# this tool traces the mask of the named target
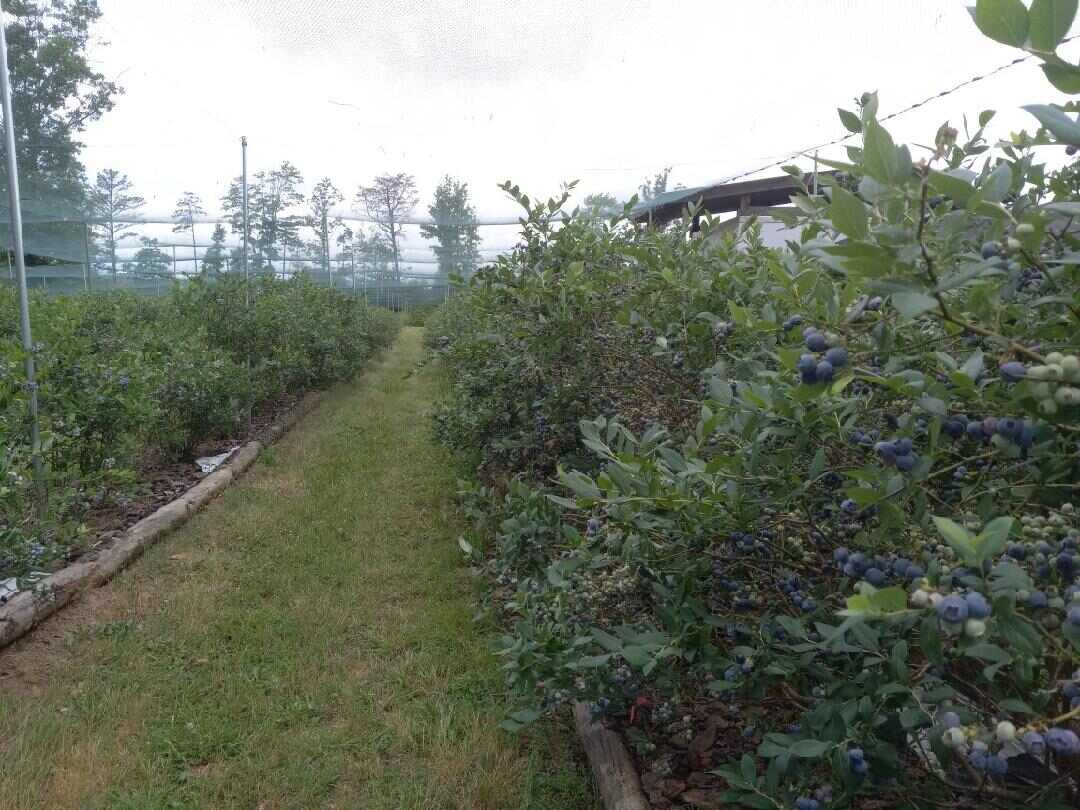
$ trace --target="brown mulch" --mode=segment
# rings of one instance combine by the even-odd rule
[[[289,394],[264,404],[253,414],[248,429],[234,436],[203,442],[195,447],[188,458],[180,461],[166,460],[158,456],[147,456],[139,466],[138,475],[140,482],[136,494],[90,510],[83,518],[83,522],[90,531],[90,540],[80,547],[73,549],[64,562],[71,563],[90,552],[97,552],[108,547],[134,524],[180,496],[206,476],[195,463],[196,458],[217,455],[264,437],[271,426],[298,403],[302,395]]]

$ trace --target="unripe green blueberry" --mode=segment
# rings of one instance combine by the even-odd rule
[[[1045,382],[1038,382],[1032,386],[1031,392],[1035,399],[1040,400],[1044,400],[1053,396],[1053,391],[1049,383]]]
[[[942,741],[945,746],[952,749],[958,748],[964,744],[966,739],[966,735],[962,728],[958,727],[954,727],[945,730],[942,736]]]
[[[999,742],[1005,743],[1015,738],[1016,734],[1016,728],[1014,724],[1008,721],[1001,721],[996,728],[996,736]]]
[[[1015,232],[1017,235],[1022,236],[1030,235],[1034,234],[1035,230],[1034,226],[1030,223],[1022,223],[1016,226]]]
[[[1058,410],[1058,407],[1054,400],[1047,399],[1040,402],[1039,407],[1042,413],[1048,416],[1052,416],[1056,414]]]
[[[1047,365],[1035,365],[1028,368],[1027,377],[1034,380],[1041,380],[1048,379]]]
[[[987,627],[985,621],[977,619],[968,619],[964,625],[964,634],[970,638],[978,638],[982,636],[986,633]]]
[[[1060,365],[1064,358],[1063,353],[1059,352],[1052,352],[1046,356],[1047,363],[1051,365]]]
[[[1061,386],[1056,391],[1054,397],[1055,401],[1060,405],[1069,406],[1080,404],[1080,389],[1075,388],[1068,386]]]
[[[1014,237],[1009,237],[1006,241],[1006,245],[1009,251],[1016,251],[1021,250],[1022,244],[1019,240]]]
[[[926,608],[930,603],[930,594],[920,588],[911,594],[910,601],[913,607],[920,608]]]
[[[929,595],[930,604],[936,608],[939,603],[941,602],[944,597],[940,593],[934,592]]]
[[[1080,357],[1073,355],[1064,356],[1059,364],[1062,368],[1064,374],[1070,379],[1076,379],[1080,373]]]

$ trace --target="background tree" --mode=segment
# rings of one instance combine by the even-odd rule
[[[107,169],[99,172],[89,195],[90,209],[93,216],[102,221],[96,228],[101,229],[110,261],[111,272],[115,283],[117,268],[116,248],[119,239],[133,232],[134,228],[132,224],[119,221],[135,214],[145,203],[144,198],[133,193],[133,186],[128,177],[114,169]]]
[[[219,223],[215,227],[211,237],[211,245],[203,259],[202,270],[203,274],[214,274],[221,273],[225,266],[225,245],[226,233],[223,225]]]
[[[304,196],[300,189],[303,183],[302,173],[292,164],[286,160],[279,168],[269,172],[261,171],[255,174],[253,182],[249,182],[248,194],[249,246],[255,253],[255,269],[261,269],[278,257],[278,248],[284,243],[295,244],[299,238],[299,231],[306,219],[291,210],[304,202]],[[227,193],[222,199],[222,205],[234,233],[242,235],[242,183],[240,178],[234,178]]]
[[[590,212],[593,216],[604,217],[612,216],[622,210],[622,205],[613,195],[606,193],[595,193],[587,195],[583,200],[582,205],[583,210]]]
[[[102,16],[96,0],[11,0],[4,4],[20,184],[29,212],[68,215],[85,210],[86,194],[85,170],[78,156],[82,145],[75,137],[90,123],[112,108],[114,96],[123,91],[90,67],[86,54],[90,26]],[[7,176],[0,178],[0,206],[7,207]],[[4,157],[5,147],[0,143],[0,157]]]
[[[204,216],[207,212],[202,208],[200,197],[193,192],[185,191],[178,200],[172,216],[177,222],[172,229],[173,233],[181,233],[187,230],[191,235],[196,274],[199,271],[195,225],[195,219],[199,216]]]
[[[158,239],[142,237],[141,241],[143,246],[135,255],[134,259],[129,265],[129,269],[138,276],[156,278],[169,275],[171,267],[171,257],[161,250]]]
[[[478,265],[480,237],[476,223],[475,211],[469,202],[467,183],[458,181],[447,175],[436,189],[433,203],[427,208],[435,224],[420,226],[421,234],[427,239],[437,240],[439,244],[433,248],[439,267],[439,273],[445,277],[456,274],[464,278],[472,274]]]
[[[329,178],[323,178],[316,185],[311,195],[310,202],[311,213],[308,219],[308,225],[315,230],[319,241],[321,261],[325,272],[329,272],[330,266],[330,250],[333,234],[342,227],[343,223],[340,217],[332,216],[331,209],[344,201],[344,197]]]
[[[644,182],[639,187],[641,201],[646,202],[650,201],[662,194],[666,193],[670,174],[672,167],[666,167],[651,178],[646,178]]]
[[[362,203],[369,216],[374,220],[379,230],[385,237],[391,249],[395,278],[400,279],[400,259],[399,240],[403,227],[401,221],[408,217],[418,202],[415,180],[413,176],[403,173],[393,175],[387,174],[377,176],[370,186],[362,186],[357,193],[356,202]]]

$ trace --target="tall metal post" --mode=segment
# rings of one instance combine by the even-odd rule
[[[91,280],[92,270],[90,257],[89,240],[89,227],[88,222],[84,221],[84,255],[86,271],[85,284],[86,291],[89,292],[91,288]]]
[[[26,383],[29,395],[29,410],[31,425],[31,455],[39,508],[43,514],[46,508],[44,473],[41,451],[36,375],[33,343],[29,313],[17,156],[6,39],[6,29],[2,20],[3,10],[0,6],[0,92],[4,122],[12,236],[18,284],[21,338],[25,354]]]
[[[245,285],[249,282],[248,261],[248,240],[249,236],[248,219],[248,197],[247,174],[247,139],[245,135],[241,138],[242,152],[242,230],[242,266],[245,278]]]

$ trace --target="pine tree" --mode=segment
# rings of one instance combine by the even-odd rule
[[[437,258],[440,276],[457,275],[466,278],[474,272],[479,262],[478,248],[480,241],[475,212],[469,201],[467,183],[458,181],[447,175],[436,189],[433,204],[427,208],[435,224],[420,226],[423,237],[439,242],[433,249]]]
[[[204,216],[206,212],[202,207],[200,198],[192,192],[186,190],[177,202],[172,216],[177,222],[172,229],[173,233],[181,233],[185,231],[190,231],[193,249],[193,253],[195,264],[195,272],[198,273],[197,240],[196,242],[195,219],[200,216]]]
[[[102,222],[94,227],[102,230],[106,249],[109,256],[112,276],[115,284],[117,269],[117,261],[116,250],[118,242],[122,237],[132,233],[134,229],[134,225],[121,221],[126,217],[132,217],[145,203],[144,198],[133,193],[133,186],[127,176],[114,169],[107,169],[98,173],[95,184],[90,191],[90,204],[92,215]]]

